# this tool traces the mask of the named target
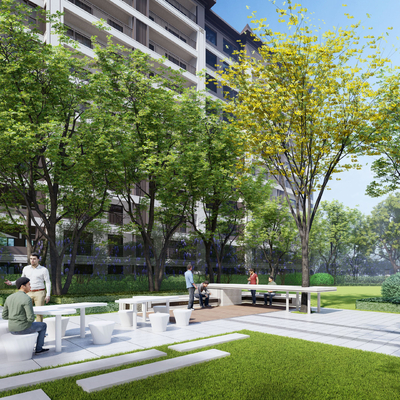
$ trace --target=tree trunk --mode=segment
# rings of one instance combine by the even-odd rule
[[[309,252],[308,243],[308,232],[307,227],[303,227],[303,228],[300,232],[302,251],[302,287],[310,287],[309,270],[309,261],[308,256]],[[303,292],[301,298],[301,303],[300,312],[307,312],[307,293]]]
[[[205,250],[205,254],[206,262],[208,268],[209,274],[209,281],[210,283],[214,283],[214,276],[213,269],[211,263],[210,250],[211,252],[211,242],[207,241],[208,242],[204,241]]]

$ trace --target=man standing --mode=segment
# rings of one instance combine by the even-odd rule
[[[267,301],[269,297],[269,305],[272,306],[272,299],[275,295],[275,292],[273,291],[269,291],[266,293],[264,293],[264,301],[265,305],[267,305]],[[268,285],[276,285],[276,282],[274,282],[273,277],[274,276],[270,276]]]
[[[250,269],[250,275],[248,279],[250,285],[254,285],[259,284],[259,280],[257,274],[255,274],[254,269]],[[251,290],[252,300],[252,304],[255,305],[256,303],[256,290]]]
[[[192,269],[193,268],[191,264],[188,264],[187,269],[185,273],[186,287],[188,289],[189,293],[188,309],[194,310],[193,306],[194,300],[194,293],[196,288],[197,290],[197,286],[194,283]]]
[[[33,311],[33,307],[32,302],[29,296],[27,296],[31,289],[29,279],[25,277],[21,277],[16,280],[16,284],[18,291],[7,298],[4,305],[2,316],[3,320],[8,320],[8,328],[11,334],[16,335],[20,335],[29,334],[37,332],[38,334],[36,345],[36,354],[40,354],[49,350],[43,348],[47,325],[43,322],[33,322],[35,317]]]
[[[207,288],[207,287],[209,283],[208,281],[204,281],[204,282],[197,285],[198,292],[199,293],[194,295],[196,296],[194,297],[199,298],[199,302],[200,308],[211,307],[210,305],[209,307],[209,299],[210,293]],[[203,299],[204,301],[204,306],[203,303]]]
[[[36,253],[32,253],[30,257],[31,265],[24,267],[21,277],[25,277],[30,279],[32,289],[27,293],[32,300],[35,306],[42,306],[50,301],[51,284],[48,270],[44,267],[39,264],[39,255]],[[43,322],[43,316],[37,314],[36,321],[39,322]],[[15,285],[17,281],[10,282],[8,279],[4,282],[8,285]],[[45,289],[45,284],[46,286],[46,292]]]

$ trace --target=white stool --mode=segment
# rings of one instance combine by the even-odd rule
[[[55,322],[56,318],[54,317],[50,317],[50,318],[43,319],[47,326],[46,332],[48,335],[47,339],[51,340],[55,340]],[[64,337],[66,332],[67,326],[69,321],[69,317],[61,317],[61,324],[62,330],[61,337]]]
[[[132,310],[121,310],[117,312],[120,320],[120,323],[122,327],[132,327],[132,325],[135,330],[137,327],[137,313]]]
[[[8,321],[6,321],[0,320],[0,353],[4,351],[3,343],[2,342],[2,335],[9,333],[8,326]]]
[[[111,342],[111,338],[115,323],[116,322],[110,321],[96,321],[88,324],[90,330],[92,335],[93,341],[94,344],[98,345],[103,344],[107,344]]]
[[[6,333],[1,337],[7,357],[8,361],[12,362],[23,361],[28,360],[32,358],[33,349],[37,339],[38,333],[34,331],[34,333],[23,335],[14,335],[10,333]]]
[[[169,307],[165,306],[153,306],[153,309],[154,313],[169,313]]]
[[[150,314],[149,317],[151,324],[153,333],[154,332],[162,332],[166,331],[167,325],[169,321],[170,315],[165,313],[153,313],[155,314]]]
[[[191,316],[192,310],[186,309],[174,309],[173,312],[175,317],[176,325],[179,326],[187,326],[189,325],[189,321]]]

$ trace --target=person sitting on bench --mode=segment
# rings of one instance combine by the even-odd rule
[[[204,281],[204,282],[198,285],[197,284],[198,293],[195,294],[195,298],[199,298],[199,302],[200,308],[212,308],[209,304],[209,299],[210,293],[207,289],[207,287],[209,283],[208,281]],[[203,306],[203,302],[204,300],[204,304]]]
[[[269,298],[269,305],[272,306],[272,299],[275,295],[275,292],[273,291],[269,291],[266,293],[264,293],[264,304],[268,306],[267,301]],[[276,285],[276,282],[274,282],[273,277],[274,276],[270,276],[268,285]]]

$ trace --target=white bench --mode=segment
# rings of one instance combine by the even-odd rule
[[[150,323],[151,321],[152,331],[155,332],[162,332],[166,331],[168,322],[170,318],[170,314],[162,313],[154,313],[149,315]]]
[[[297,308],[297,295],[292,293],[289,293],[289,302],[290,302],[292,306],[296,306]],[[272,299],[272,303],[274,300],[279,299],[286,300],[286,294],[284,293],[275,293],[275,295]],[[249,292],[242,292],[242,299],[251,299],[252,297],[249,289]],[[256,294],[256,298],[258,299],[262,299],[264,303],[264,292],[257,292]],[[285,306],[285,302],[276,302],[275,306],[276,305],[281,305]],[[268,301],[269,303],[269,298]]]
[[[32,358],[33,350],[37,339],[38,333],[34,332],[35,333],[20,335],[14,335],[11,333],[2,334],[1,338],[8,361],[13,362],[24,361],[28,360]]]
[[[90,330],[92,334],[93,342],[96,346],[97,345],[107,344],[111,342],[111,338],[115,323],[116,322],[110,321],[95,321],[88,324]]]
[[[173,312],[175,318],[176,324],[176,326],[188,326],[192,312],[192,310],[190,309],[174,309]]]

